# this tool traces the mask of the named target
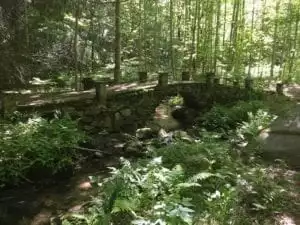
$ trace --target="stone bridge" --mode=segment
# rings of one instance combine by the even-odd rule
[[[32,112],[36,111],[42,114],[52,113],[57,110],[71,115],[72,117],[80,119],[80,123],[88,130],[99,130],[104,129],[112,131],[123,130],[129,127],[135,128],[144,126],[146,121],[152,118],[156,108],[164,99],[173,96],[181,95],[184,100],[184,104],[187,108],[191,108],[200,111],[207,109],[215,103],[228,103],[251,98],[251,96],[259,94],[248,85],[241,87],[235,84],[229,85],[220,84],[218,79],[208,79],[204,82],[185,81],[175,82],[168,82],[168,77],[160,77],[158,82],[146,83],[137,83],[117,85],[108,87],[105,83],[97,82],[95,88],[91,90],[80,92],[72,92],[59,94],[51,99],[41,99],[33,101],[17,106],[17,110],[21,112]]]

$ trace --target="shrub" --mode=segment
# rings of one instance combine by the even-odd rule
[[[162,166],[161,158],[155,158],[144,165],[132,165],[128,160],[122,160],[123,165],[121,169],[112,168],[112,176],[105,180],[101,185],[104,192],[102,196],[94,201],[94,205],[90,210],[91,213],[85,216],[81,216],[76,215],[70,218],[66,218],[69,222],[71,221],[75,224],[135,224],[139,225],[145,224],[149,225],[154,224],[176,224],[181,225],[188,224],[192,224],[192,218],[194,211],[189,199],[185,199],[181,192],[182,190],[191,188],[194,186],[199,186],[199,184],[190,182],[184,182],[183,169],[179,166],[169,169]]]
[[[74,148],[78,142],[84,139],[83,133],[78,130],[76,122],[67,117],[60,119],[55,119],[48,121],[39,117],[34,117],[25,122],[19,122],[14,124],[2,122],[0,130],[0,183],[4,185],[7,184],[17,184],[32,174],[36,175],[43,172],[54,174],[67,168],[74,164],[74,160],[77,154]]]
[[[248,113],[255,113],[260,109],[264,109],[265,107],[264,103],[261,101],[253,101],[247,102],[243,101],[239,101],[239,102],[231,107],[231,108],[223,106],[217,105],[215,106],[201,118],[201,122],[200,126],[202,126],[208,130],[220,131],[222,132],[227,131],[231,129],[235,129],[239,124],[240,123],[244,121],[248,121]]]
[[[243,121],[237,129],[237,135],[243,140],[252,140],[258,136],[260,132],[268,126],[269,126],[272,121],[277,117],[275,116],[270,114],[266,111],[262,110],[258,110],[255,114],[251,112],[248,113],[248,121]]]
[[[155,155],[163,158],[164,165],[169,168],[173,167],[177,164],[180,164],[185,170],[190,175],[198,172],[201,170],[207,170],[211,169],[215,171],[227,164],[234,163],[230,156],[230,149],[228,144],[220,141],[214,138],[208,140],[204,140],[201,142],[196,144],[178,143],[156,150]]]

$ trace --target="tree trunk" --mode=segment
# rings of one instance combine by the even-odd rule
[[[224,5],[224,19],[223,34],[223,38],[222,43],[223,47],[225,46],[226,34],[226,27],[227,13],[227,0],[225,0]]]
[[[250,45],[254,44],[253,43],[253,39],[254,25],[255,9],[255,0],[253,0],[252,7],[252,11],[251,26],[250,42]],[[251,75],[252,58],[252,47],[250,50],[249,56],[248,71],[247,76],[250,77]]]
[[[90,21],[90,29],[92,38],[91,43],[91,70],[93,74],[95,71],[95,38],[94,33],[95,35],[94,20],[94,15],[95,17],[94,11],[95,6],[93,3],[92,6],[90,9],[91,18]]]
[[[294,65],[295,57],[297,50],[298,45],[297,45],[299,40],[298,35],[300,19],[300,6],[297,8],[299,8],[297,12],[296,22],[295,23],[294,38],[293,49],[291,55],[292,53],[292,55],[289,67],[289,74],[291,74],[293,70]]]
[[[270,72],[270,76],[273,77],[274,75],[275,58],[276,54],[277,46],[276,41],[277,43],[278,29],[278,14],[280,5],[280,1],[278,0],[277,0],[276,5],[276,7],[275,12],[276,10],[275,21],[273,37],[272,52],[271,65]]]
[[[219,38],[220,21],[221,5],[221,1],[219,0],[217,2],[217,7],[216,24],[215,39],[215,43],[214,60],[214,66],[213,66],[215,74],[217,71],[217,60],[219,56],[218,57],[219,51],[219,44],[220,36]]]
[[[195,35],[197,20],[198,8],[200,3],[198,2],[200,1],[196,1],[196,5],[194,15],[194,20],[192,21],[191,32],[192,36],[192,40],[190,48],[190,52],[189,65],[189,73],[192,74],[192,78],[193,76],[193,65],[194,57],[193,57],[195,50]]]
[[[170,54],[169,62],[172,76],[173,76],[174,79],[175,77],[174,58],[173,41],[173,35],[174,31],[173,24],[173,0],[170,0],[169,13],[170,18],[169,19],[169,27],[170,31],[169,32],[169,56]]]
[[[142,42],[143,38],[142,19],[143,21],[142,14],[142,0],[139,0],[139,30],[138,28],[139,33],[137,46],[138,46],[138,53],[139,67],[139,71],[144,71],[143,68],[143,49]]]
[[[114,78],[114,82],[117,83],[120,81],[121,73],[121,68],[120,70],[121,62],[121,31],[120,16],[121,0],[116,0],[115,3],[115,59]]]
[[[25,36],[26,50],[30,49],[29,48],[29,38],[28,23],[28,7],[29,3],[25,0],[24,5],[25,22]]]
[[[79,83],[78,66],[78,51],[77,47],[78,43],[78,28],[79,12],[80,8],[79,1],[77,1],[75,12],[75,20],[74,37],[73,49],[74,59],[74,68],[75,86],[75,90],[78,91],[79,91],[80,87]]]

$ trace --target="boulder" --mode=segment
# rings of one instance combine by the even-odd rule
[[[164,130],[165,129],[160,129],[158,135],[159,141],[160,141],[165,144],[170,144],[173,140],[173,133],[171,132],[169,133]]]
[[[176,130],[178,131],[174,131],[174,138],[180,140],[185,141],[189,143],[193,143],[194,141],[194,140],[190,135],[189,136],[187,132],[180,130]]]
[[[126,142],[125,148],[125,152],[128,153],[136,153],[138,154],[144,152],[145,149],[142,142],[137,140],[133,140],[131,141],[127,143]]]
[[[196,110],[182,106],[176,106],[172,111],[171,116],[175,119],[182,125],[180,126],[187,127],[193,124],[198,115],[198,113]]]
[[[137,129],[136,132],[136,137],[139,139],[149,139],[154,137],[155,135],[155,131],[152,129],[148,127],[144,127],[144,128]]]

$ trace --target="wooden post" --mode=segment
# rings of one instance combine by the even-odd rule
[[[100,81],[95,81],[96,97],[96,101],[101,105],[106,105],[107,95],[107,91],[106,82]]]
[[[233,80],[233,86],[235,87],[239,87],[239,82],[235,80],[234,82]]]
[[[159,75],[158,86],[163,87],[163,86],[167,86],[168,84],[168,76],[169,76],[167,72],[163,72],[159,73]]]
[[[206,82],[207,88],[211,88],[212,87],[214,83],[214,79],[215,75],[214,73],[207,73],[206,76]]]
[[[85,77],[87,78],[83,78],[81,81],[81,82],[83,86],[83,90],[88,90],[92,89],[95,85],[95,81],[91,78],[89,77]]]
[[[5,101],[4,97],[4,94],[1,90],[0,92],[0,118],[4,118],[5,114],[5,106],[4,99]]]
[[[245,89],[250,90],[254,89],[253,88],[253,81],[250,77],[246,77],[244,82],[245,88]]]
[[[284,84],[282,83],[277,83],[276,86],[276,90],[277,94],[282,95],[283,95]]]
[[[182,74],[182,81],[189,81],[190,79],[190,75],[189,71],[183,71]]]
[[[141,71],[139,73],[138,71],[139,81],[140,83],[144,83],[147,82],[148,78],[148,76],[147,72]]]
[[[214,86],[215,85],[219,85],[220,83],[220,78],[217,77],[213,79]]]

